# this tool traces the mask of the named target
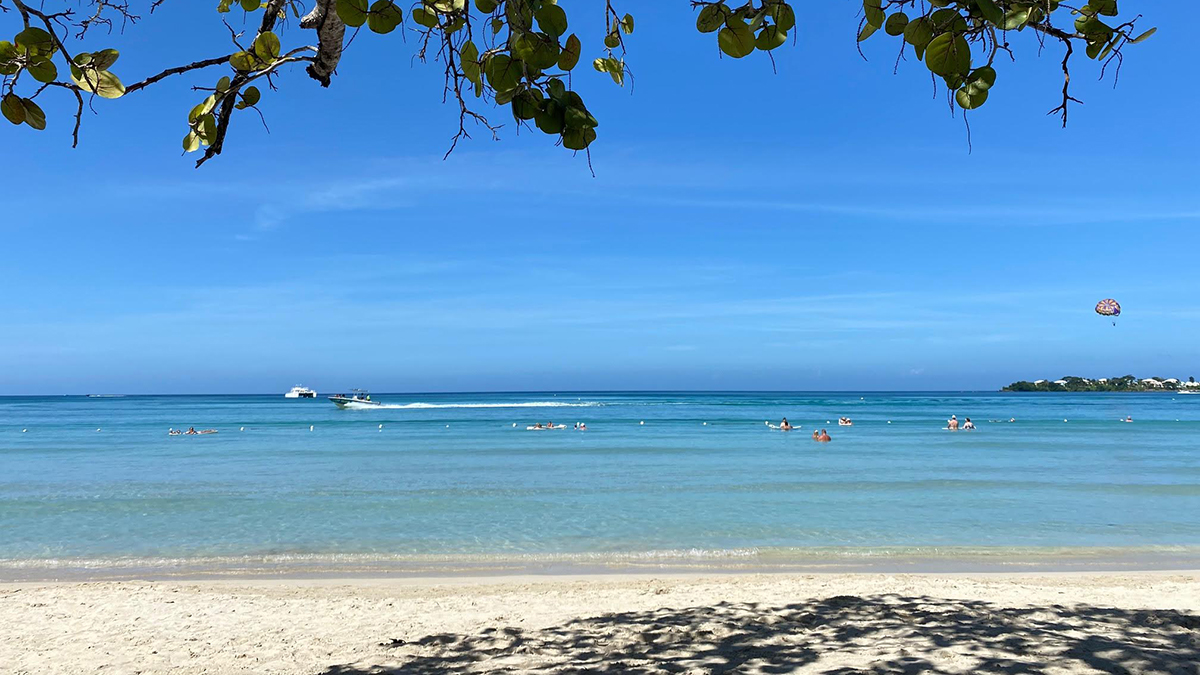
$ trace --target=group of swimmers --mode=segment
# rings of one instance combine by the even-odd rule
[[[832,440],[831,438],[825,429],[821,429],[819,432],[814,430],[812,436],[812,440],[819,442],[828,442]],[[786,417],[784,417],[778,427],[779,430],[784,431],[791,431],[798,428],[790,424]],[[841,418],[845,420],[849,418]]]
[[[965,422],[963,422],[961,427],[956,415],[952,415],[948,423],[947,429],[952,431],[963,430],[975,430],[976,427],[969,417],[965,418]]]
[[[216,429],[210,429],[198,431],[193,427],[189,427],[187,431],[173,429],[169,429],[169,435],[173,436],[182,435],[200,435],[217,433]]]
[[[552,421],[544,425],[537,423],[533,426],[528,428],[536,430],[549,429],[566,429],[565,425],[561,425],[555,426]],[[573,425],[574,430],[582,431],[587,430],[586,423],[578,422]]]

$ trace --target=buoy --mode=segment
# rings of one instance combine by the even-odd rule
[[[382,423],[377,427],[381,430],[382,430],[384,425]]]
[[[26,433],[27,431],[28,430],[23,428],[22,431],[22,433]]]
[[[96,431],[99,432],[102,430],[99,428],[98,427]]]
[[[1066,419],[1063,420],[1065,424],[1067,422],[1069,421]]]
[[[450,425],[448,424],[447,423],[446,428],[450,428]]]
[[[315,425],[310,425],[310,431],[313,431],[315,427]]]
[[[888,420],[887,423],[890,424],[893,422],[890,420]]]
[[[707,422],[703,422],[703,425],[706,426],[707,426]]]
[[[644,421],[642,421],[638,424],[643,425],[644,425]]]
[[[242,428],[241,426],[239,430],[244,432],[244,426]]]
[[[514,423],[513,422],[512,427],[517,427],[517,425],[518,424]]]

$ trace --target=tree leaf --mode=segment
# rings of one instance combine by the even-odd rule
[[[367,0],[337,0],[336,5],[337,14],[347,26],[354,27],[360,27],[366,22],[368,9]]]
[[[72,81],[86,92],[93,93],[104,98],[115,99],[125,94],[125,87],[116,75],[108,71],[97,71],[89,68],[81,71],[78,77],[72,72]]]
[[[120,55],[118,50],[109,48],[101,50],[92,54],[91,55],[90,65],[99,70],[106,70],[116,63]]]
[[[44,83],[53,82],[57,77],[58,71],[54,63],[50,59],[40,61],[30,62],[26,67],[31,76],[38,81]]]
[[[894,36],[898,36],[904,33],[910,20],[904,12],[897,12],[888,17],[884,27],[886,34]]]
[[[1156,33],[1157,29],[1156,27],[1153,27],[1143,33],[1130,41],[1131,44],[1136,44],[1141,42],[1147,39]]]
[[[24,123],[25,119],[25,109],[20,98],[14,94],[5,94],[0,101],[0,111],[12,124],[17,125]]]
[[[885,22],[885,14],[882,8],[880,0],[863,0],[864,13],[868,24],[877,29],[882,28]]]
[[[22,48],[29,54],[45,54],[52,53],[55,48],[55,43],[53,37],[46,31],[40,28],[34,27],[27,27],[15,36],[14,41],[17,47]]]
[[[742,58],[753,52],[755,48],[755,37],[746,24],[736,22],[734,26],[721,29],[718,35],[718,45],[724,53],[734,58]]]
[[[36,130],[44,130],[46,127],[46,119],[43,110],[33,101],[29,99],[20,99],[25,112],[25,123]]]
[[[563,49],[559,56],[557,66],[564,71],[571,71],[577,64],[581,55],[581,42],[575,34],[569,36]]]
[[[976,109],[984,104],[988,97],[988,89],[979,89],[969,86],[960,89],[956,92],[955,97],[957,102],[963,109],[970,110]]]
[[[755,41],[756,48],[763,51],[770,51],[784,44],[787,38],[787,31],[780,28],[776,25],[769,25],[762,28]]]
[[[251,12],[257,10],[260,6],[260,0],[240,0],[240,4],[244,11]]]
[[[250,86],[242,91],[242,101],[247,106],[255,106],[261,99],[261,92],[256,86]]]
[[[975,0],[984,19],[996,26],[1002,25],[1005,18],[1004,12],[995,4],[994,0]]]
[[[199,136],[194,131],[190,131],[183,140],[182,146],[185,152],[193,152],[199,149],[201,144]]]
[[[877,31],[877,27],[869,23],[864,23],[856,41],[861,42],[867,39]]]
[[[969,45],[962,36],[951,33],[945,33],[934,38],[929,44],[926,49],[925,61],[928,68],[934,73],[944,77],[952,75],[964,75],[970,70],[971,56]]]
[[[537,11],[534,15],[538,25],[542,31],[551,36],[556,38],[562,35],[566,32],[568,25],[567,16],[563,9],[557,5],[547,4]]]
[[[710,33],[716,31],[724,25],[729,15],[729,10],[722,2],[721,4],[707,5],[701,10],[697,18],[697,29],[703,33]]]
[[[256,70],[259,64],[257,57],[251,51],[241,51],[231,55],[229,61],[232,67],[239,72],[248,72]]]
[[[781,30],[790,31],[795,25],[795,14],[793,9],[789,4],[781,3],[782,4],[773,5],[771,11],[775,23]]]
[[[391,32],[403,21],[403,13],[400,7],[392,0],[377,0],[372,5],[367,20],[368,28],[377,34],[386,34]]]
[[[273,61],[280,56],[281,50],[281,46],[279,38],[272,31],[266,31],[259,34],[254,40],[253,47],[255,54],[263,61],[269,63]]]
[[[628,13],[620,20],[620,27],[623,32],[627,34],[632,34],[634,30],[634,17]]]

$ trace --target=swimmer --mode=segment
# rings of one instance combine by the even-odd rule
[[[976,427],[969,417],[966,418],[963,426],[963,430],[975,430]]]
[[[587,429],[586,423],[585,423],[580,422],[578,426],[578,430],[582,431],[586,431]]]
[[[821,440],[820,439],[820,435],[818,431],[814,430],[812,434],[812,440],[817,441]]]
[[[789,431],[793,430],[793,425],[792,427],[785,416],[780,423],[779,429],[783,431]]]
[[[1127,416],[1123,421],[1123,422],[1128,423],[1132,423],[1133,421],[1132,417],[1131,416]]]
[[[825,429],[822,429],[820,435],[817,439],[820,442],[829,442],[832,440]]]
[[[957,419],[956,415],[952,415],[951,419],[948,422],[947,430],[955,431],[959,429],[959,423]]]

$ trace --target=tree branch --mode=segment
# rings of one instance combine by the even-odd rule
[[[157,82],[170,76],[222,64],[227,63],[232,54],[228,54],[223,56],[198,61],[182,66],[167,69],[158,74],[131,85],[127,86],[125,90],[127,94],[139,90]]]

